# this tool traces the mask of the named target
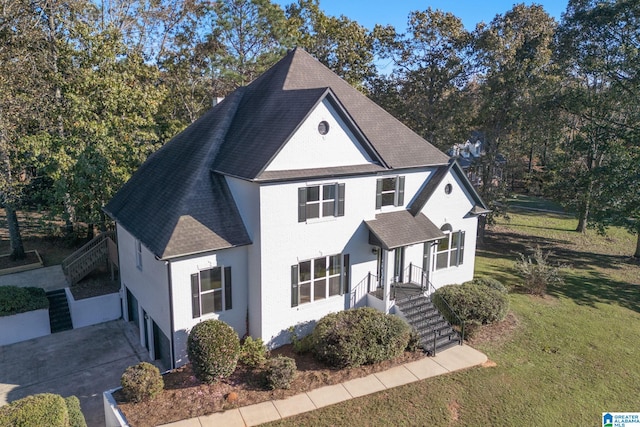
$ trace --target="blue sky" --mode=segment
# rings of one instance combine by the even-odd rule
[[[498,14],[502,14],[511,9],[514,4],[521,3],[530,4],[534,3],[542,5],[546,11],[558,21],[565,10],[567,5],[567,0],[549,0],[527,1],[500,0],[367,0],[320,0],[320,8],[328,15],[336,16],[344,15],[370,29],[377,23],[385,25],[390,23],[400,32],[405,32],[407,20],[410,11],[425,10],[429,7],[452,13],[461,19],[467,30],[473,30],[476,24],[482,21],[488,23]],[[294,0],[275,0],[275,2],[283,6],[294,2]]]

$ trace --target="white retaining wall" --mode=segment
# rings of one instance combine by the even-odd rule
[[[121,302],[120,293],[113,293],[95,297],[78,300],[75,300],[69,288],[65,288],[71,316],[74,329],[105,322],[121,318]]]
[[[51,334],[49,315],[49,309],[41,309],[9,316],[0,317],[0,346],[11,344]]]

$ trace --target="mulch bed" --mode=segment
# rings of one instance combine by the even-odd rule
[[[123,394],[117,391],[114,396],[130,425],[137,427],[153,426],[271,400],[281,399],[309,391],[323,386],[336,384],[389,369],[396,366],[425,357],[423,352],[407,352],[395,359],[376,364],[344,369],[332,369],[317,361],[310,353],[300,354],[294,353],[290,344],[271,351],[271,356],[281,355],[295,359],[298,371],[297,376],[288,390],[267,390],[264,385],[263,374],[261,370],[247,367],[240,364],[232,376],[220,382],[210,385],[200,383],[193,374],[190,365],[186,365],[169,373],[164,376],[165,390],[152,401],[135,404],[125,402]],[[234,391],[238,396],[229,395]]]
[[[118,292],[120,288],[119,279],[111,280],[111,274],[105,269],[94,271],[77,283],[70,287],[72,293],[75,300],[77,300],[99,296]]]
[[[2,270],[41,262],[37,255],[33,250],[29,252],[25,252],[25,258],[18,260],[12,260],[9,254],[4,255],[0,257],[0,270]]]

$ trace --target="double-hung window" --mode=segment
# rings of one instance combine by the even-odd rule
[[[445,233],[445,237],[439,240],[435,253],[436,260],[435,265],[436,270],[458,266],[463,264],[464,257],[465,231],[451,231],[451,227],[447,224],[441,228]]]
[[[214,267],[191,274],[192,306],[192,313],[194,319],[206,314],[232,309],[231,267]]]
[[[292,292],[291,305],[292,307],[321,300],[348,292],[348,277],[349,255],[332,255],[303,261],[291,267],[291,280]]]
[[[376,209],[379,209],[383,206],[402,206],[404,203],[404,176],[398,176],[394,177],[382,178],[377,179],[376,186]]]
[[[331,217],[344,216],[345,185],[334,183],[313,186],[301,187],[298,190],[298,222],[304,222],[309,219],[325,217]]]

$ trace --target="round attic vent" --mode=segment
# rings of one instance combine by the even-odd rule
[[[322,135],[326,135],[329,131],[329,127],[330,129],[329,123],[326,121],[321,121],[318,125],[318,132]]]
[[[446,183],[444,190],[447,195],[451,194],[451,193],[453,189],[452,184],[448,183],[447,185]]]

